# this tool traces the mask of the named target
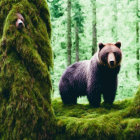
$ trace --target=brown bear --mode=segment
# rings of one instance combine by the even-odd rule
[[[122,57],[122,52],[120,49],[121,45],[120,41],[115,44],[109,43],[105,44],[101,43],[99,44],[99,48],[98,50],[91,59],[92,60],[86,60],[78,62],[75,63],[68,67],[62,76],[60,80],[59,87],[60,94],[63,102],[65,104],[76,104],[77,102],[77,98],[80,96],[84,96],[86,95],[91,106],[97,107],[100,106],[101,98],[102,93],[103,95],[104,102],[108,104],[112,104],[115,98],[117,87],[117,76],[120,70],[120,65]]]

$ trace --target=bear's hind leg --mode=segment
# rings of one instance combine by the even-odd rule
[[[61,98],[64,104],[77,104],[77,97],[75,93],[74,95],[74,93],[69,87],[68,90],[65,86],[64,88],[61,88],[60,92]]]
[[[61,98],[64,104],[68,105],[71,104],[77,104],[77,97],[75,97],[69,94],[63,94],[65,93],[61,94]]]
[[[74,91],[72,86],[70,86],[71,84],[70,85],[69,80],[61,80],[59,86],[59,90],[61,97],[62,100],[64,104],[77,104],[77,96],[75,92]]]

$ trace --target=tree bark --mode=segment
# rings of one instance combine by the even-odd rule
[[[139,65],[140,61],[139,63],[140,57],[139,53],[140,47],[139,49],[140,43],[139,37],[140,39],[139,32],[139,22],[138,17],[139,19],[138,15],[139,9],[138,3],[139,4],[138,0],[136,2],[136,48],[137,46],[136,53],[136,60],[137,58],[136,71],[137,79],[140,80],[140,63]]]
[[[93,16],[92,27],[92,55],[96,52],[97,48],[97,34],[96,21],[96,0],[91,0],[92,6],[92,11],[93,15],[92,18]]]
[[[79,60],[79,30],[77,25],[77,21],[75,24],[75,43],[76,57],[76,62],[80,61]]]
[[[71,38],[71,0],[67,0],[67,65],[69,66],[71,63],[71,49],[72,45]]]

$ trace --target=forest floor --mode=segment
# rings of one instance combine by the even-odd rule
[[[52,103],[57,120],[58,132],[59,135],[58,138],[71,140],[72,139],[89,140],[93,140],[93,138],[97,140],[100,139],[107,140],[111,139],[116,140],[126,139],[131,140],[136,139],[134,140],[139,140],[140,138],[140,120],[139,116],[140,112],[140,103],[138,99],[140,94],[140,91],[138,91],[135,98],[130,99],[126,99],[122,101],[118,101],[114,102],[113,106],[109,106],[102,103],[100,108],[94,108],[87,104],[67,105],[63,105],[63,104],[60,98],[54,99]]]

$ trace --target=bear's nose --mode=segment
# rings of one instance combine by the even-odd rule
[[[25,26],[23,21],[21,19],[17,19],[16,26],[19,30],[20,29]]]
[[[110,65],[113,66],[114,66],[114,61],[110,61]]]

